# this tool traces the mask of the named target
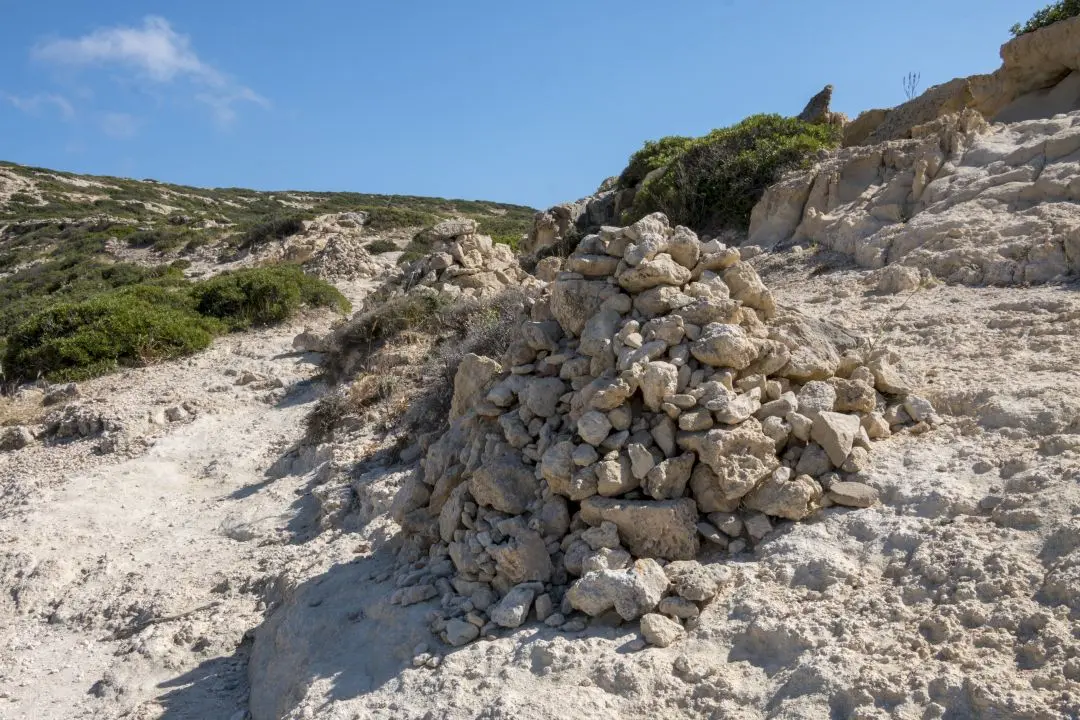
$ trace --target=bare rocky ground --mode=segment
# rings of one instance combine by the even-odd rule
[[[386,511],[406,469],[356,461],[374,447],[361,429],[348,443],[298,451],[304,417],[320,391],[313,357],[293,352],[291,339],[302,325],[323,326],[329,317],[312,317],[292,327],[230,337],[195,358],[87,382],[82,401],[120,420],[128,440],[113,454],[95,455],[93,440],[33,446],[4,455],[0,501],[0,718],[536,718],[649,716],[681,718],[1048,718],[1080,715],[1080,644],[1075,617],[1080,607],[1080,492],[1077,488],[1080,297],[1074,284],[1011,289],[933,285],[898,295],[877,295],[867,275],[824,253],[783,253],[754,260],[779,302],[843,324],[899,351],[925,379],[920,392],[934,401],[945,422],[921,436],[903,433],[875,444],[870,482],[881,491],[882,504],[865,510],[826,509],[807,522],[779,524],[759,546],[744,554],[703,556],[734,569],[734,583],[707,606],[686,639],[667,648],[640,649],[638,625],[599,622],[571,635],[535,623],[453,651],[429,633],[427,616],[438,604],[392,605],[397,538]],[[185,401],[196,412],[179,421],[154,426],[144,418]],[[244,371],[266,378],[236,386]]]

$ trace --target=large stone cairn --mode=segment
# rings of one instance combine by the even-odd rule
[[[605,227],[584,239],[538,303],[502,362],[468,355],[456,375],[449,429],[427,447],[421,469],[399,494],[393,512],[411,538],[415,562],[400,575],[394,601],[407,605],[441,596],[442,610],[432,616],[434,630],[455,646],[502,627],[520,626],[534,607],[536,619],[569,630],[584,628],[585,617],[615,612],[627,621],[642,618],[642,634],[655,645],[675,641],[730,575],[722,564],[702,565],[695,560],[703,541],[735,554],[764,537],[774,518],[801,520],[831,503],[864,508],[877,500],[872,487],[850,480],[866,470],[871,439],[887,437],[895,426],[937,422],[929,403],[913,395],[891,352],[864,354],[842,333],[790,311],[777,311],[773,296],[737,249],[700,239],[656,213],[626,228]]]

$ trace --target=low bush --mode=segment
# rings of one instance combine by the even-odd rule
[[[632,155],[627,166],[619,176],[615,186],[619,189],[632,188],[642,181],[649,173],[670,163],[687,150],[694,141],[693,138],[681,136],[668,136],[656,141],[646,141],[643,147]]]
[[[20,325],[8,336],[3,365],[6,375],[27,379],[42,377],[55,381],[79,380],[109,372],[123,366],[134,366],[193,353],[207,347],[221,328],[220,324],[197,313],[184,290],[147,286],[136,286],[101,295],[85,301],[59,304],[35,315]]]
[[[56,381],[85,379],[127,366],[136,366],[193,353],[206,347],[216,334],[285,320],[303,306],[328,306],[346,312],[350,304],[336,289],[321,280],[305,275],[297,266],[277,266],[240,270],[191,285],[184,279],[179,266],[149,269],[119,264],[95,269],[91,278],[80,280],[87,289],[68,293],[72,299],[23,310],[25,316],[17,323],[10,321],[0,345],[3,350],[3,378],[33,380],[41,376]],[[110,282],[116,289],[103,289]]]
[[[1038,11],[1024,24],[1018,23],[1011,28],[1012,35],[1017,36],[1030,33],[1059,21],[1073,17],[1080,16],[1080,0],[1062,0]]]
[[[373,406],[380,426],[388,428],[401,423],[420,431],[432,429],[445,422],[456,372],[463,358],[470,353],[499,359],[519,335],[520,323],[527,318],[528,295],[517,287],[481,301],[467,296],[452,300],[443,295],[422,293],[379,299],[336,331],[324,365],[330,375],[339,380],[355,376],[346,413],[343,405],[325,408],[311,422],[321,428],[325,426],[325,418],[337,412],[342,416],[359,412]],[[395,350],[419,347],[428,359],[424,362],[401,367],[391,381],[368,365],[369,358],[382,348]]]
[[[344,371],[354,353],[369,354],[386,340],[408,330],[431,331],[437,327],[438,314],[449,303],[446,298],[435,293],[426,294],[413,293],[390,298],[370,305],[370,309],[358,313],[335,331],[331,348],[325,364],[332,374],[339,375]]]
[[[332,286],[320,279],[307,275],[295,264],[245,269],[223,274],[197,283],[191,291],[196,310],[203,315],[221,320],[233,331],[257,325],[265,325],[283,321],[304,305],[330,307],[346,313],[350,308],[348,301]]]
[[[298,216],[286,216],[282,217],[275,217],[252,226],[241,235],[238,245],[242,249],[249,249],[273,240],[282,240],[303,230],[303,219]]]
[[[368,215],[364,225],[365,230],[376,231],[395,229],[406,227],[427,226],[437,223],[440,218],[430,213],[402,207],[387,206],[381,207],[363,208]]]
[[[399,249],[396,243],[392,241],[384,239],[377,239],[366,244],[365,247],[371,254],[379,254],[396,251]]]
[[[808,165],[820,151],[837,146],[840,139],[840,130],[832,125],[813,124],[777,115],[757,115],[746,119],[734,126],[716,130],[690,144],[676,159],[672,160],[663,174],[651,180],[640,189],[623,220],[625,225],[655,211],[664,212],[673,223],[682,224],[700,231],[716,231],[724,229],[744,230],[748,227],[751,211],[768,186],[778,181],[784,172]]]

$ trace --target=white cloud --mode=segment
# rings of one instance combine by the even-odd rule
[[[0,94],[5,99],[13,106],[23,112],[33,115],[38,115],[46,108],[54,108],[64,119],[72,119],[75,115],[74,107],[66,98],[60,95],[49,93],[40,93],[26,97],[7,94]]]
[[[120,112],[110,112],[104,114],[100,120],[100,125],[103,132],[111,137],[118,139],[126,139],[132,137],[138,132],[139,122],[137,118],[129,114]]]
[[[38,44],[33,51],[34,58],[54,64],[81,67],[112,65],[125,67],[134,71],[137,77],[147,82],[163,85],[186,79],[198,88],[195,99],[211,107],[218,122],[227,123],[236,118],[236,103],[249,102],[265,107],[270,104],[257,93],[200,59],[192,47],[189,37],[174,31],[168,21],[160,17],[150,16],[145,18],[141,27],[117,27],[101,29],[75,39],[57,39]]]

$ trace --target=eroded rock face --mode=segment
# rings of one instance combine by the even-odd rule
[[[969,109],[935,119],[911,131],[912,138],[843,149],[811,170],[791,175],[767,191],[752,215],[749,242],[768,248],[813,242],[852,257],[859,266],[877,270],[898,262],[904,267],[876,277],[880,292],[914,292],[923,282],[919,270],[949,282],[976,285],[1006,285],[1050,282],[1080,271],[1080,131],[1080,111],[1044,119],[989,126],[977,111]]]
[[[566,264],[578,271],[559,273],[501,359],[466,358],[456,379],[454,411],[448,430],[428,445],[422,473],[402,491],[394,511],[415,545],[453,572],[440,590],[443,622],[435,628],[450,642],[467,642],[473,631],[450,620],[513,628],[526,622],[534,598],[545,621],[575,627],[574,610],[596,617],[613,610],[629,621],[660,610],[648,624],[664,643],[721,590],[723,577],[695,562],[703,538],[732,552],[762,540],[774,527],[769,518],[804,520],[824,504],[866,505],[867,491],[844,487],[840,473],[857,474],[869,465],[870,431],[883,438],[895,424],[938,421],[892,354],[880,349],[866,357],[855,340],[832,325],[778,308],[759,275],[732,250],[714,241],[703,246],[689,230],[669,227],[663,215],[653,214],[624,229],[611,227],[584,238]],[[455,240],[460,263],[487,244]],[[826,499],[822,485],[840,488]]]

